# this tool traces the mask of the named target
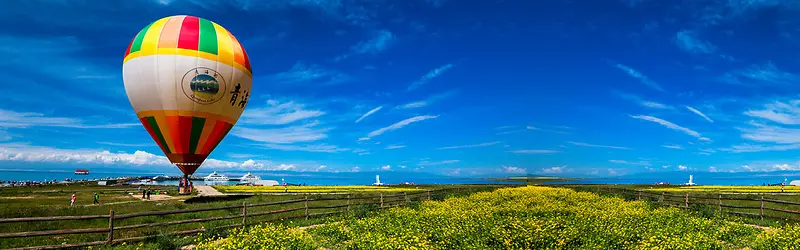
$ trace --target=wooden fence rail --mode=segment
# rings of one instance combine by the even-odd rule
[[[470,192],[471,188],[449,188],[396,194],[352,197],[348,195],[344,197],[330,197],[310,198],[306,195],[303,199],[297,199],[264,203],[234,205],[219,207],[141,212],[115,215],[113,209],[106,215],[65,216],[45,217],[10,218],[0,218],[0,226],[4,223],[35,222],[104,219],[108,219],[108,227],[101,228],[70,229],[5,233],[0,233],[0,239],[73,234],[102,233],[107,233],[106,240],[68,244],[37,246],[28,246],[14,249],[53,249],[118,244],[116,243],[140,241],[166,235],[187,235],[199,233],[209,229],[203,228],[150,235],[122,238],[115,238],[115,233],[127,230],[168,226],[182,224],[241,219],[240,223],[214,227],[212,229],[223,229],[276,221],[324,216],[350,212],[352,207],[359,206],[379,205],[378,210],[391,208],[409,204],[413,200],[431,200],[431,195],[443,195]],[[230,210],[239,209],[241,213],[230,215],[162,222],[120,226],[120,220],[140,217],[169,215],[215,211]],[[257,212],[247,210],[257,207],[296,204],[304,204],[299,207]],[[346,201],[346,204],[330,205],[310,205],[309,203],[320,201]],[[284,214],[299,211],[304,211],[302,214],[263,219],[256,219],[261,216]],[[333,211],[311,212],[315,210],[329,210],[336,209]],[[354,202],[365,200],[367,202]]]
[[[800,211],[796,210],[778,208],[767,206],[767,204],[776,204],[794,206],[800,207],[800,202],[764,198],[763,194],[758,198],[730,197],[724,197],[720,194],[716,196],[698,195],[692,195],[688,192],[681,194],[649,191],[607,187],[595,188],[584,186],[571,187],[567,186],[569,188],[600,193],[606,193],[622,195],[624,197],[634,197],[631,199],[640,200],[647,198],[656,199],[656,203],[680,208],[691,209],[697,208],[688,205],[697,205],[709,207],[716,207],[721,212],[738,215],[785,220],[789,220],[800,221],[800,217],[791,215],[800,215]],[[724,204],[723,201],[732,201],[757,202],[758,205]],[[758,213],[754,213],[739,211],[735,211],[721,208],[741,209],[748,210],[759,210]],[[765,214],[765,211],[779,212],[783,214]],[[711,200],[717,201],[714,203],[708,202]],[[683,198],[679,200],[670,198],[679,198]]]

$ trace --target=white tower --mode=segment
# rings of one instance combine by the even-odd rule
[[[690,175],[689,180],[686,184],[687,185],[696,185],[693,181],[693,175]]]
[[[376,175],[376,180],[374,184],[372,185],[382,185],[384,184],[380,182],[379,175]]]

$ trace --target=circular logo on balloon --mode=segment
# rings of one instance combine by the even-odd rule
[[[221,74],[211,68],[199,67],[187,72],[182,79],[182,88],[185,95],[194,102],[201,104],[212,104],[220,100],[224,96],[226,84]]]

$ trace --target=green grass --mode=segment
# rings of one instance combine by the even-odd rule
[[[0,218],[54,216],[89,215],[108,214],[110,209],[114,210],[116,215],[147,211],[154,211],[217,207],[234,205],[263,203],[296,199],[302,199],[305,195],[300,194],[280,195],[257,195],[239,200],[225,201],[215,201],[187,204],[178,200],[152,201],[142,201],[136,198],[127,197],[123,194],[137,189],[112,186],[71,185],[67,186],[0,188]],[[13,223],[0,223],[0,233],[87,228],[105,228],[109,225],[107,219],[97,219],[93,220]],[[100,241],[106,239],[107,233],[64,235],[6,239],[0,240],[0,248],[8,248],[25,246]],[[119,226],[234,215],[241,215],[241,209],[202,212],[170,215],[141,217],[115,220],[115,225]],[[142,228],[115,232],[115,239],[158,234],[165,232],[188,230],[240,223],[241,218],[231,220],[164,226],[153,228]],[[303,203],[248,208],[248,214],[283,209],[303,207]],[[255,217],[248,216],[248,224],[261,220],[303,215],[305,211],[301,210],[288,213]],[[302,219],[282,222],[295,226],[316,223],[325,220],[325,218],[312,218],[308,220]],[[162,236],[147,242],[145,246],[157,249],[170,244]],[[309,206],[328,206],[345,204],[347,201],[316,201],[309,203]],[[360,207],[353,205],[353,213],[362,216],[368,216],[367,209],[375,207]],[[179,245],[194,239],[194,236],[187,238],[171,236],[166,238],[175,240],[174,244]],[[93,192],[101,192],[101,205],[91,205]],[[69,198],[73,192],[78,192],[78,199],[74,207],[69,207]],[[327,197],[346,197],[346,195],[308,195],[309,199]],[[464,186],[459,187],[481,190],[492,189],[487,186]],[[336,209],[314,209],[311,213],[333,211]],[[376,195],[374,192],[363,194],[352,194],[351,197]],[[33,197],[26,199],[5,199],[9,197]],[[427,186],[431,188],[456,187],[454,186]],[[433,194],[434,200],[445,196]],[[108,205],[108,203],[121,201],[127,202]],[[181,195],[182,200],[190,197]],[[385,199],[388,205],[390,197]],[[365,201],[353,201],[353,204]],[[169,187],[165,190],[174,189]]]

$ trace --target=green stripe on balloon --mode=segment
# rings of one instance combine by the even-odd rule
[[[218,54],[218,47],[216,30],[214,27],[212,22],[206,19],[200,18],[200,27],[199,50],[205,52],[216,55]]]
[[[168,145],[165,140],[161,130],[160,129],[154,117],[151,116],[146,118],[149,124],[155,133],[159,141],[163,146],[164,144],[164,150],[166,154],[170,154],[171,152]]]
[[[205,124],[206,118],[197,117],[193,117],[192,120],[192,125],[190,139],[190,147],[188,152],[187,153],[191,154],[195,153]]]

